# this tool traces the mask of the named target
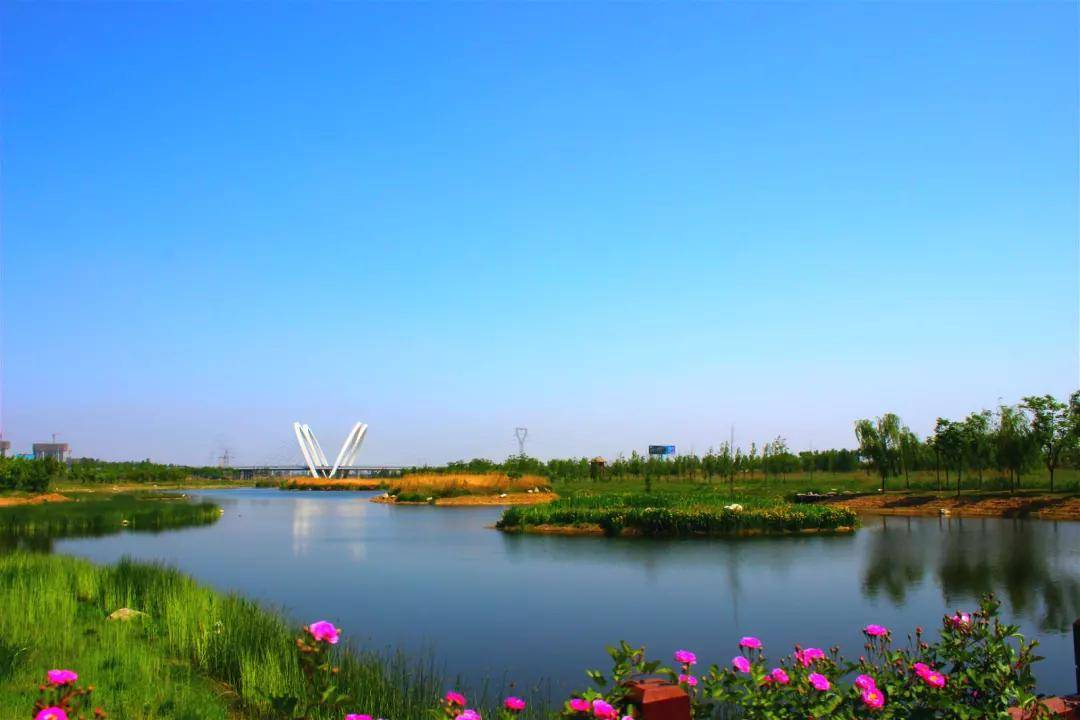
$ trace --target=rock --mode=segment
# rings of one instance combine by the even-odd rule
[[[940,508],[939,511],[939,515],[944,516],[948,516],[951,514],[950,510],[949,510],[945,508]]]
[[[138,618],[147,617],[146,613],[128,608],[121,608],[108,615],[107,619],[111,621],[127,621]]]
[[[502,493],[498,496],[501,498],[505,498],[507,497],[507,493]]]
[[[724,509],[734,512],[741,512],[743,509],[743,505],[736,503],[724,506]]]

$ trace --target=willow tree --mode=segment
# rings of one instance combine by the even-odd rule
[[[899,417],[892,413],[887,413],[874,421],[863,419],[856,422],[855,431],[859,446],[859,454],[869,461],[881,477],[881,491],[885,492],[888,475],[893,474],[897,464],[897,457],[902,425]]]

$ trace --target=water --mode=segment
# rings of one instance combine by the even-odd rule
[[[460,673],[468,682],[516,680],[523,689],[545,679],[556,694],[585,685],[584,668],[608,668],[604,647],[621,639],[648,646],[652,656],[668,659],[675,648],[693,649],[707,662],[728,663],[740,635],[761,636],[771,656],[790,651],[792,643],[823,646],[839,643],[849,658],[859,655],[862,625],[873,622],[891,627],[900,639],[918,624],[934,629],[945,610],[973,608],[979,595],[992,589],[1002,598],[1004,615],[1041,643],[1040,691],[1050,693],[1074,692],[1071,624],[1080,614],[1080,523],[990,519],[869,517],[856,535],[787,538],[656,540],[504,535],[489,528],[502,512],[496,508],[394,507],[366,502],[371,493],[304,493],[246,489],[196,493],[220,504],[226,512],[218,524],[153,535],[128,534],[56,541],[53,549],[107,563],[126,556],[169,563],[222,590],[234,590],[284,608],[298,622],[332,618],[351,637],[372,645],[434,655],[450,674]]]

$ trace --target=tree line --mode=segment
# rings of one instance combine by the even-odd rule
[[[228,470],[216,467],[194,467],[153,463],[148,460],[135,462],[112,462],[85,458],[72,460],[69,464],[60,462],[53,458],[32,459],[16,457],[2,457],[0,461],[0,489],[42,492],[57,483],[65,481],[84,484],[155,484],[180,483],[192,477],[207,479],[226,479]]]
[[[860,458],[879,475],[883,492],[890,477],[904,477],[906,486],[910,485],[911,471],[933,469],[940,489],[943,472],[946,488],[950,488],[950,474],[957,493],[961,492],[966,471],[969,484],[974,481],[981,489],[985,472],[992,469],[1006,477],[1011,490],[1015,491],[1022,473],[1042,464],[1048,472],[1051,493],[1055,488],[1055,472],[1059,467],[1080,465],[1080,389],[1063,402],[1050,395],[1024,397],[1019,404],[1002,405],[995,411],[983,410],[971,413],[962,419],[937,418],[933,432],[922,440],[895,414],[887,413],[874,419],[860,419],[855,426]]]

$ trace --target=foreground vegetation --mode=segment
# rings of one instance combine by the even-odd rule
[[[126,720],[207,719],[285,717],[272,709],[293,699],[307,701],[307,685],[296,651],[296,629],[279,616],[239,597],[216,593],[173,570],[125,561],[105,568],[64,556],[16,553],[0,555],[0,718],[33,718],[34,692],[47,668],[77,666],[77,672],[95,686],[94,699],[113,718]],[[388,718],[420,718],[443,687],[427,666],[342,648],[335,656],[339,689],[358,704]],[[146,614],[126,622],[106,620],[109,614],[126,607]],[[341,720],[341,714],[331,710],[314,710],[310,720]]]
[[[500,530],[513,531],[559,528],[587,531],[597,527],[608,536],[627,534],[649,536],[707,536],[753,534],[777,534],[812,531],[852,529],[858,521],[852,510],[824,505],[798,505],[774,499],[749,499],[740,503],[728,503],[721,494],[707,491],[676,493],[579,493],[544,505],[507,508],[497,525]]]
[[[470,703],[462,692],[450,691],[427,667],[355,651],[340,641],[343,630],[323,620],[298,629],[249,601],[212,592],[173,570],[125,561],[103,568],[73,558],[15,553],[0,557],[0,716],[14,718],[65,718],[106,716],[128,720],[234,720],[238,717],[322,720],[438,717],[467,720],[551,717],[542,705],[513,695],[496,704]],[[627,682],[646,676],[662,675],[688,692],[693,720],[739,717],[766,720],[795,717],[968,719],[1007,717],[1008,707],[1020,706],[1035,717],[1034,643],[1025,643],[1014,627],[999,623],[997,602],[988,597],[978,612],[945,615],[938,640],[930,639],[917,630],[903,647],[894,646],[890,629],[876,624],[865,626],[866,646],[857,662],[843,660],[838,651],[796,646],[794,652],[768,663],[760,639],[744,636],[732,661],[698,671],[695,652],[678,650],[672,668],[646,659],[644,650],[624,643],[609,650],[615,663],[611,673],[588,672],[596,687],[573,695],[555,713],[559,718],[613,720],[640,715]],[[111,621],[108,615],[121,607],[140,611],[132,619]]]

